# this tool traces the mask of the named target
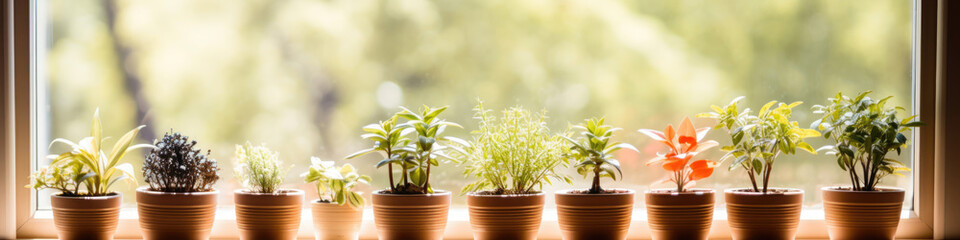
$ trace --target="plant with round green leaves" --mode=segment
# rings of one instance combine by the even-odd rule
[[[359,183],[368,184],[371,180],[369,176],[359,174],[351,164],[345,164],[338,168],[333,161],[323,161],[319,158],[315,157],[311,157],[311,165],[308,171],[301,175],[307,183],[314,183],[317,191],[320,202],[335,203],[339,205],[349,204],[352,208],[362,209],[365,202],[361,194],[353,190]]]
[[[734,159],[730,165],[729,171],[739,167],[743,168],[751,181],[753,191],[766,194],[775,161],[781,153],[790,154],[795,154],[798,148],[816,155],[814,148],[803,139],[820,136],[816,130],[801,128],[797,121],[790,121],[792,109],[803,103],[798,101],[788,104],[776,101],[771,101],[762,106],[757,115],[750,115],[751,111],[747,108],[740,112],[739,102],[745,97],[738,97],[722,108],[717,106],[710,106],[715,112],[701,113],[696,116],[717,119],[719,123],[713,128],[726,128],[732,140],[731,145],[722,147],[721,150],[728,152],[721,158],[722,162],[728,159]],[[758,174],[762,186],[758,186]]]
[[[386,165],[388,168],[388,173],[389,189],[391,193],[398,193],[397,186],[395,184],[393,167],[395,163],[405,170],[407,164],[415,164],[415,162],[410,162],[408,157],[413,151],[406,147],[410,140],[405,136],[414,131],[405,124],[398,124],[399,116],[395,114],[385,121],[367,125],[362,128],[365,134],[361,135],[362,138],[373,141],[373,146],[367,149],[361,150],[346,157],[346,159],[351,159],[374,152],[379,152],[384,158],[375,165],[379,168]],[[406,171],[400,171],[404,179],[406,179]]]
[[[463,187],[461,194],[472,192],[501,195],[510,194],[527,194],[538,193],[544,184],[551,184],[551,178],[572,184],[571,179],[555,171],[556,167],[569,166],[565,156],[567,148],[562,137],[567,134],[553,134],[545,124],[546,112],[534,113],[518,106],[510,108],[502,112],[502,116],[499,120],[488,110],[484,108],[481,100],[475,109],[476,114],[475,118],[479,120],[479,129],[473,132],[473,139],[467,150],[465,176],[472,176],[478,180]]]
[[[628,149],[640,153],[637,149],[630,144],[610,141],[613,133],[622,129],[613,127],[609,125],[604,125],[604,118],[591,118],[580,124],[572,127],[580,131],[582,136],[579,140],[575,140],[569,137],[564,136],[562,137],[570,143],[570,152],[567,156],[578,163],[573,167],[577,169],[578,174],[583,175],[586,179],[592,172],[593,178],[591,186],[587,192],[593,194],[604,193],[605,191],[601,188],[600,181],[601,177],[607,177],[617,181],[617,175],[620,175],[622,180],[622,172],[619,161],[613,158],[613,153],[618,150],[623,149]]]
[[[245,145],[236,145],[236,161],[235,174],[240,180],[244,186],[254,193],[276,193],[283,182],[284,170],[279,159],[279,153],[271,151],[270,149],[262,145],[258,146],[253,146],[250,142],[246,142]]]
[[[39,190],[48,188],[60,190],[60,196],[103,196],[111,194],[110,187],[120,180],[127,180],[135,183],[132,164],[119,162],[128,153],[138,149],[155,147],[150,144],[143,144],[131,145],[139,132],[145,126],[141,125],[123,135],[113,146],[108,156],[103,149],[105,139],[102,135],[102,127],[98,108],[94,114],[91,129],[91,136],[82,139],[76,143],[65,139],[59,138],[52,141],[51,146],[55,143],[60,143],[70,146],[72,150],[61,154],[48,156],[52,161],[50,165],[42,168],[31,174],[31,184],[25,187]]]
[[[917,115],[909,116],[903,119],[897,117],[898,111],[906,111],[901,107],[887,107],[886,103],[892,96],[887,97],[880,100],[874,100],[867,96],[871,91],[866,91],[852,98],[841,93],[832,98],[828,98],[829,105],[816,105],[812,108],[815,114],[824,114],[821,118],[811,124],[811,128],[815,128],[823,133],[824,138],[833,140],[835,144],[822,147],[818,150],[825,150],[827,154],[836,156],[837,162],[841,169],[847,171],[854,191],[875,191],[877,186],[881,179],[889,175],[903,175],[898,172],[910,170],[902,162],[886,157],[890,151],[895,151],[899,155],[903,147],[908,144],[908,140],[903,133],[909,131],[911,127],[923,126],[922,122],[912,121]]]

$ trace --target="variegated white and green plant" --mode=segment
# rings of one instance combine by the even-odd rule
[[[51,146],[57,143],[65,144],[72,148],[70,151],[55,155],[47,156],[53,161],[47,166],[41,168],[31,175],[31,184],[25,187],[39,190],[44,189],[55,189],[61,191],[60,196],[105,196],[113,193],[110,189],[114,184],[122,180],[136,183],[132,165],[128,163],[120,163],[121,159],[127,154],[138,149],[155,147],[150,144],[132,144],[143,125],[139,126],[123,135],[112,147],[109,156],[103,149],[105,142],[108,138],[103,137],[101,121],[98,108],[94,114],[91,130],[91,136],[84,138],[77,142],[59,138],[52,141]]]
[[[320,202],[335,203],[339,205],[349,204],[352,208],[363,208],[365,202],[360,192],[353,191],[360,184],[369,184],[371,178],[366,175],[360,175],[354,167],[350,164],[345,164],[339,167],[332,161],[324,161],[316,157],[311,157],[311,165],[308,171],[301,175],[307,183],[314,183]]]

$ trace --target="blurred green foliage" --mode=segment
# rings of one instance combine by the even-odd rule
[[[41,49],[43,111],[49,131],[41,131],[41,138],[78,138],[87,133],[87,115],[99,106],[110,125],[104,126],[104,132],[119,132],[146,123],[145,137],[173,128],[201,142],[231,170],[233,145],[247,140],[267,144],[297,168],[286,175],[290,183],[309,166],[311,156],[337,160],[367,145],[359,137],[363,124],[386,118],[400,109],[396,106],[448,105],[447,120],[464,123],[467,130],[451,129],[450,136],[467,137],[476,126],[471,110],[478,96],[493,110],[518,104],[550,111],[549,127],[559,130],[590,116],[606,116],[607,123],[625,128],[612,139],[640,146],[641,153],[618,151],[625,178],[608,186],[646,190],[661,175],[641,163],[662,149],[633,130],[665,125],[676,119],[710,110],[709,105],[748,95],[746,105],[756,106],[771,100],[820,104],[838,91],[857,92],[871,88],[879,95],[893,95],[892,105],[911,106],[913,2],[904,0],[660,1],[574,0],[244,0],[166,1],[50,0],[38,9],[48,16],[39,27],[47,48]],[[818,187],[845,183],[846,177],[830,156],[783,156],[773,180],[780,187],[802,187],[809,205],[819,204]],[[448,163],[434,170],[432,184],[438,189],[457,190],[468,182],[459,175],[462,168]],[[716,171],[714,178],[698,183],[698,187],[729,188],[750,185],[740,172]],[[349,160],[362,172],[372,173],[377,156]],[[240,186],[228,172],[218,187],[225,194]],[[797,110],[793,118],[805,126],[816,118],[807,110]],[[885,180],[886,185],[910,187],[910,176]],[[544,191],[585,186],[590,179],[578,179],[573,186],[558,184]],[[386,179],[377,177],[365,192],[386,187]],[[730,144],[720,130],[706,137]],[[134,187],[119,186],[132,204]],[[716,160],[724,153],[712,150],[704,155]],[[816,148],[828,143],[820,138],[809,142]],[[695,119],[697,125],[714,125],[710,119]],[[899,160],[911,165],[910,149]],[[41,157],[47,144],[38,144]],[[313,189],[306,183],[294,188]],[[227,193],[222,202],[233,203]]]

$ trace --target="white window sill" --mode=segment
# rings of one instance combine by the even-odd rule
[[[19,230],[21,238],[56,238],[56,233],[53,229],[52,210],[38,210],[30,221],[23,225]],[[828,238],[826,228],[824,224],[824,214],[822,210],[816,209],[805,210],[801,214],[798,238],[824,239]],[[469,222],[469,217],[467,208],[451,208],[444,239],[472,239]],[[216,221],[212,230],[211,238],[236,238],[237,231],[235,214],[233,207],[221,207],[216,214]],[[925,238],[929,227],[920,221],[912,211],[904,210],[901,215],[901,220],[896,238]],[[116,238],[140,238],[137,216],[136,208],[124,208],[121,212],[121,219]],[[560,232],[555,209],[545,209],[540,232],[540,239],[560,239]],[[646,211],[642,208],[635,209],[628,239],[649,239],[650,235],[646,220]],[[730,238],[726,212],[719,208],[715,213],[710,237],[723,239]],[[364,211],[364,218],[361,230],[361,239],[376,239],[377,235],[373,219],[373,210],[369,208]],[[312,218],[309,209],[304,209],[299,234],[300,238],[313,238]]]

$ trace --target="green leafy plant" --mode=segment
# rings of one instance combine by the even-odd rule
[[[867,96],[871,91],[866,91],[853,98],[839,93],[835,97],[827,99],[831,104],[813,106],[814,113],[823,114],[822,118],[812,123],[811,128],[815,128],[823,133],[824,138],[833,140],[836,144],[824,146],[819,150],[827,150],[826,154],[837,156],[837,162],[841,169],[847,171],[852,185],[852,189],[856,191],[875,191],[877,186],[881,179],[889,175],[903,175],[898,172],[910,170],[904,164],[887,156],[890,151],[895,151],[899,155],[902,149],[908,142],[906,137],[903,133],[909,131],[911,127],[923,126],[922,122],[912,121],[917,115],[910,116],[903,119],[897,117],[897,111],[906,111],[901,107],[887,107],[886,103],[892,96],[887,97],[880,100],[874,100]]]
[[[249,141],[244,145],[236,145],[236,161],[235,174],[240,180],[251,192],[258,193],[276,193],[283,181],[284,170],[279,159],[279,153],[274,152],[264,146],[253,146]]]
[[[316,157],[311,157],[311,165],[308,171],[301,175],[307,183],[315,183],[316,188],[320,202],[335,203],[339,205],[349,204],[352,208],[362,208],[365,202],[361,194],[353,190],[359,183],[368,184],[371,180],[369,176],[359,174],[351,164],[345,164],[341,167],[337,167],[333,161],[323,161]]]
[[[545,122],[546,117],[543,112],[536,114],[519,107],[513,107],[502,112],[502,116],[499,120],[479,102],[475,110],[476,114],[475,118],[479,120],[479,129],[473,132],[473,140],[467,150],[467,166],[463,175],[477,178],[476,182],[467,184],[460,193],[475,192],[482,194],[529,194],[539,192],[544,183],[551,184],[551,178],[572,184],[570,178],[554,171],[557,167],[569,165],[564,156],[566,148],[561,134],[551,133]]]
[[[31,175],[31,184],[25,187],[37,189],[37,190],[50,188],[61,191],[61,196],[103,196],[111,194],[110,187],[115,183],[121,180],[128,180],[135,183],[132,164],[119,162],[129,152],[143,148],[151,148],[155,146],[148,144],[131,145],[139,132],[144,126],[139,126],[123,135],[113,146],[108,156],[102,149],[105,139],[102,135],[102,127],[98,108],[94,114],[91,129],[91,136],[82,139],[77,143],[61,138],[53,140],[51,144],[60,143],[70,146],[72,150],[61,154],[48,156],[52,161],[49,166],[41,168]]]
[[[706,178],[712,175],[714,168],[720,164],[715,161],[704,159],[693,161],[689,161],[702,152],[718,145],[716,141],[710,140],[704,141],[703,139],[711,128],[703,128],[697,129],[692,123],[689,118],[685,117],[677,130],[672,125],[668,125],[663,132],[650,129],[641,129],[638,131],[669,147],[670,151],[666,153],[657,153],[658,156],[646,162],[647,166],[658,164],[666,170],[672,172],[668,176],[656,183],[675,182],[677,192],[684,192],[694,185],[698,180]]]
[[[200,149],[195,149],[196,141],[192,141],[186,136],[176,133],[171,134],[165,133],[163,138],[155,141],[156,148],[153,149],[146,155],[142,169],[145,180],[153,191],[172,192],[191,192],[212,191],[215,183],[219,179],[217,161],[208,157],[210,150],[204,155]]]
[[[433,189],[430,184],[431,167],[457,159],[450,156],[451,152],[465,153],[461,146],[467,146],[467,142],[461,139],[442,135],[448,126],[463,128],[455,123],[446,121],[438,117],[447,107],[432,108],[424,105],[423,110],[418,113],[405,108],[386,121],[368,125],[362,128],[367,134],[362,135],[362,138],[374,141],[374,146],[349,155],[348,160],[373,152],[380,152],[386,158],[377,163],[377,168],[388,166],[390,189],[390,193],[403,194],[419,194],[434,193]],[[401,169],[401,179],[399,183],[394,184],[393,167],[396,163]],[[411,133],[416,133],[416,138],[413,142],[405,136]],[[408,120],[404,123],[398,123],[400,118]]]
[[[578,141],[569,137],[563,136],[571,145],[571,153],[567,155],[577,163],[574,167],[577,169],[578,174],[583,175],[586,179],[592,172],[593,176],[593,181],[590,188],[586,193],[596,194],[605,192],[600,185],[600,178],[607,177],[617,181],[617,174],[622,177],[622,173],[619,161],[613,158],[613,153],[618,150],[623,149],[627,149],[639,152],[635,147],[630,144],[610,141],[613,133],[622,129],[613,127],[609,125],[604,125],[604,118],[593,118],[585,120],[582,124],[573,126],[573,128],[580,131],[582,136]]]
[[[743,168],[751,181],[753,191],[767,193],[770,178],[775,161],[781,153],[795,154],[797,149],[801,149],[816,154],[812,146],[805,142],[805,138],[821,136],[816,130],[801,128],[797,121],[790,121],[792,109],[803,103],[798,101],[788,104],[776,101],[771,101],[762,106],[757,115],[750,115],[751,111],[748,107],[741,112],[739,104],[743,97],[738,97],[722,108],[717,106],[710,106],[715,112],[702,113],[697,116],[702,117],[717,119],[719,123],[713,128],[726,128],[732,140],[731,146],[722,146],[721,150],[728,152],[721,158],[721,162],[730,159],[734,159],[730,165],[729,171],[739,167]],[[760,179],[762,185],[758,185],[758,174]]]

